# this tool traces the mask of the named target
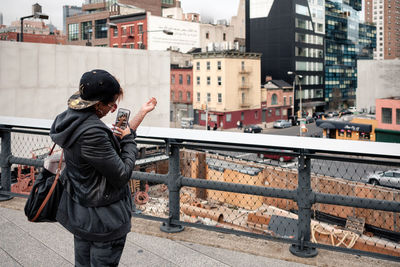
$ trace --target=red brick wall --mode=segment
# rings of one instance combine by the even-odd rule
[[[171,69],[171,75],[170,79],[171,87],[171,102],[176,103],[192,104],[193,102],[193,72],[192,68],[179,68],[177,69]],[[182,93],[182,100],[179,100],[179,91],[183,92]],[[179,75],[182,75],[182,84],[179,83]],[[187,78],[188,74],[190,77],[190,84],[187,83]],[[187,92],[190,92],[190,97],[188,100],[187,97]],[[173,79],[173,75],[175,78],[175,82],[173,85]],[[174,99],[172,99],[172,92],[174,92]]]
[[[255,109],[251,110],[241,110],[229,112],[217,112],[209,111],[209,115],[217,115],[217,122],[218,128],[221,128],[221,121],[222,123],[223,129],[236,128],[237,126],[237,121],[242,121],[243,126],[250,124],[260,124],[262,118],[261,109]],[[201,120],[201,114],[205,114],[205,110],[199,110],[199,116],[198,120],[200,125],[205,126],[205,120]],[[211,127],[212,128],[216,122],[212,121],[208,123]],[[227,116],[229,113],[231,116],[231,120],[227,122]],[[243,111],[244,118],[243,121],[241,116]]]
[[[118,45],[118,48],[122,48],[124,44],[126,47],[124,48],[130,48],[129,44],[133,44],[135,49],[140,49],[140,41],[144,45],[144,49],[147,49],[147,32],[140,34],[139,31],[139,24],[142,23],[143,27],[143,31],[147,31],[147,19],[141,19],[137,20],[133,19],[130,22],[117,23],[118,32],[118,36],[114,37],[114,32],[115,28],[110,28],[109,32],[110,40],[110,47],[115,47],[115,45]],[[126,34],[123,34],[122,30],[126,25]],[[133,27],[133,32],[131,35],[131,27]]]
[[[65,45],[66,43],[66,38],[65,36],[55,35],[46,35],[36,34],[24,33],[23,36],[23,41],[26,42],[38,43],[57,44],[61,44]],[[0,40],[15,41],[19,40],[18,39],[18,33],[14,32],[9,32],[5,33],[1,33],[0,36]]]

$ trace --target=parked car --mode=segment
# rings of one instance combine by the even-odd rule
[[[356,107],[353,106],[348,108],[350,112],[351,111],[353,113],[357,111]]]
[[[391,187],[396,188],[400,188],[400,169],[391,169],[393,170],[383,171],[378,171],[371,173],[366,177],[368,178],[364,178],[363,181],[369,183],[373,185],[379,185]]]
[[[285,128],[293,126],[291,125],[293,124],[289,121],[285,120],[278,120],[274,122],[273,127],[276,128]]]
[[[286,162],[291,161],[296,157],[288,155],[284,155],[277,153],[276,154],[274,153],[271,154],[267,152],[265,153],[258,153],[258,157],[262,159],[267,158],[280,161],[281,162]],[[276,152],[289,152],[291,151],[283,150],[279,150],[271,149],[267,151]]]
[[[327,113],[327,116],[330,117],[335,117],[339,115],[339,113],[335,111],[331,111]]]
[[[262,132],[262,128],[260,126],[256,125],[248,125],[244,127],[244,132],[247,133],[260,133]]]
[[[325,114],[324,112],[315,112],[313,115],[313,116],[315,120],[318,119],[322,119]]]
[[[340,110],[339,114],[344,115],[350,115],[354,113],[347,109],[343,109],[341,110]]]

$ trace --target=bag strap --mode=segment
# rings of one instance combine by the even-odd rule
[[[56,176],[52,185],[49,191],[36,214],[32,220],[30,221],[32,222],[36,221],[36,220],[39,216],[50,198],[55,188],[59,178],[61,171],[62,162],[63,158],[63,153],[64,151],[62,150],[60,159],[58,165]]]

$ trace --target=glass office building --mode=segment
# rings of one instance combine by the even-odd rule
[[[325,48],[325,101],[327,104],[327,109],[337,109],[344,108],[355,105],[357,82],[357,60],[362,59],[373,59],[373,51],[376,46],[376,27],[372,25],[366,24],[360,22],[361,8],[361,0],[327,0],[325,3],[325,19],[326,23]]]

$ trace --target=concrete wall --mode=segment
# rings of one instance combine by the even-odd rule
[[[356,93],[356,106],[357,110],[362,110],[364,109],[369,112],[371,111],[375,112],[375,100],[378,98],[384,98],[396,96],[399,96],[400,92],[400,60],[358,60],[357,66],[358,70],[358,87]]]
[[[0,115],[34,118],[51,119],[67,108],[67,99],[78,90],[80,78],[84,72],[97,68],[105,69],[118,78],[125,93],[124,99],[118,106],[128,108],[135,114],[144,102],[154,95],[158,100],[158,107],[145,120],[142,125],[151,126],[169,127],[169,93],[170,53],[166,52],[125,49],[118,49],[102,47],[67,46],[45,44],[6,42],[0,42]],[[110,114],[103,119],[107,123],[114,122],[116,114]]]

